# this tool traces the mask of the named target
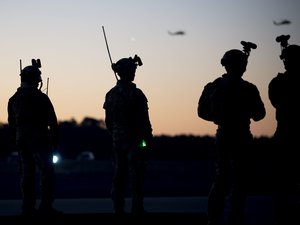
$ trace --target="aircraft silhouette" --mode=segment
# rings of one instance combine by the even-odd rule
[[[286,19],[280,21],[279,22],[273,21],[273,24],[278,26],[281,25],[287,25],[291,24],[291,21],[290,21]]]
[[[172,32],[168,31],[168,34],[171,35],[185,35],[185,31],[179,30],[180,31]]]

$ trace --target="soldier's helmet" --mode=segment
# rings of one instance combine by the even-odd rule
[[[247,64],[248,60],[248,58],[246,54],[242,51],[237,49],[232,49],[226,52],[225,53],[222,58],[221,61],[222,66],[238,65],[243,64]]]
[[[112,64],[112,68],[114,72],[115,72],[121,77],[128,76],[134,74],[136,74],[135,73],[137,66],[137,65],[133,58],[129,57],[130,58],[123,58],[119,60],[115,63]]]
[[[288,46],[282,50],[282,52],[280,56],[281,59],[284,60],[295,60],[300,58],[300,46],[296,45],[290,45]]]
[[[118,74],[121,78],[133,79],[137,68],[137,66],[142,66],[143,64],[140,57],[136,55],[132,58],[132,57],[127,58],[123,58],[116,62],[111,65],[114,72]]]
[[[27,66],[23,69],[22,70],[20,75],[21,77],[21,82],[38,83],[42,81],[41,76],[41,72],[38,67],[30,65],[31,66]]]

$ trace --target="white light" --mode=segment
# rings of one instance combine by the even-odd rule
[[[59,156],[57,155],[53,155],[52,161],[54,164],[58,163],[59,159]]]

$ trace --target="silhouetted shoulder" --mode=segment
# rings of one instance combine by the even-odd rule
[[[271,82],[270,80],[269,86],[275,83],[279,83],[285,80],[285,78],[284,73],[278,73],[272,80],[271,78]]]
[[[249,89],[251,91],[256,91],[257,90],[258,92],[258,89],[256,85],[248,81],[244,80],[243,79],[244,87]]]
[[[136,89],[136,95],[139,99],[143,101],[148,102],[148,100],[146,96],[141,89],[137,88]]]
[[[106,98],[113,93],[116,88],[116,86],[115,86],[108,91],[107,92],[105,96],[105,98]]]
[[[31,94],[32,94],[32,99],[37,99],[35,100],[39,99],[38,102],[39,100],[41,104],[46,105],[52,105],[50,98],[49,99],[48,95],[37,89],[34,89]]]
[[[209,86],[207,87],[211,86],[211,87],[215,85],[219,85],[222,81],[224,78],[223,77],[219,77],[217,78],[212,82],[209,83],[205,86]]]
[[[199,117],[205,120],[209,121],[213,121],[213,116],[212,107],[211,103],[212,97],[216,89],[216,88],[221,81],[222,79],[222,77],[220,77],[218,78],[212,82],[210,82],[205,85],[198,102],[197,112],[198,116]]]
[[[51,101],[48,95],[42,92],[42,91],[38,91],[41,93],[39,93],[40,97],[48,101]]]
[[[273,106],[276,105],[275,100],[276,102],[276,98],[277,100],[280,94],[278,93],[279,89],[282,89],[283,84],[285,81],[285,77],[283,73],[278,73],[277,76],[276,76],[272,79],[271,80],[268,86],[268,92],[269,98]]]
[[[223,78],[221,77],[218,78],[213,81],[208,83],[204,86],[203,92],[202,96],[203,94],[208,95],[206,94],[210,95],[214,92],[217,87],[222,83]]]
[[[278,73],[276,77],[278,79],[284,79],[285,78],[284,73]]]

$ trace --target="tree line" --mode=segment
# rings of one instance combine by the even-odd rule
[[[83,151],[90,151],[94,153],[96,159],[110,159],[111,155],[112,139],[106,128],[104,120],[100,120],[86,116],[81,122],[78,122],[74,119],[59,122],[60,139],[59,152],[63,158],[70,159],[76,159],[77,155]],[[213,156],[214,140],[214,136],[206,136],[184,135],[180,135],[170,136],[166,135],[154,136],[153,143],[149,152],[149,158],[152,159],[164,160],[183,159],[209,159]],[[7,123],[0,123],[0,159],[5,159],[11,152],[16,151],[16,149],[12,140],[10,131]],[[255,138],[254,143],[253,151],[249,156],[264,158],[270,154],[272,141],[271,138],[262,136],[263,137]]]

